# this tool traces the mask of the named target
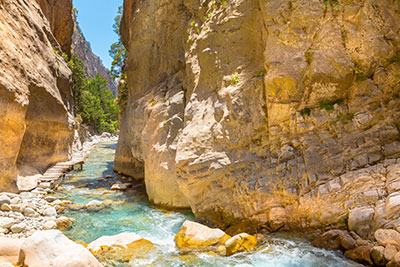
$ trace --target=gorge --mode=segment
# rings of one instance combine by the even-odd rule
[[[196,220],[211,227],[219,228],[232,237],[244,232],[251,234],[262,233],[264,237],[276,232],[297,233],[317,247],[344,251],[346,257],[364,264],[382,266],[400,266],[400,83],[400,2],[396,0],[264,0],[186,0],[164,1],[124,0],[120,29],[122,42],[127,52],[124,69],[128,91],[120,116],[120,129],[114,160],[108,158],[106,172],[83,184],[88,193],[106,173],[134,187],[130,190],[150,201],[144,205],[148,213],[174,209],[181,225],[184,219]],[[71,0],[0,0],[0,146],[4,148],[0,156],[0,192],[18,192],[18,179],[42,174],[55,163],[66,161],[81,147],[86,135],[81,132],[80,122],[76,120],[72,73],[63,55],[77,54],[85,64],[88,76],[103,72],[107,80],[112,81],[104,66],[90,67],[99,62],[77,26]],[[202,262],[201,258],[194,266],[213,266],[225,261],[230,266],[245,264],[220,258]],[[124,215],[139,201],[128,194],[121,196]],[[79,206],[74,214],[73,229],[82,222],[86,210]],[[325,266],[343,266],[349,263],[333,255]],[[61,189],[57,196],[74,199],[70,191]],[[169,246],[178,229],[168,230]],[[96,196],[93,200],[108,200],[107,190],[102,190],[103,197]],[[154,266],[179,266],[172,260]],[[263,266],[261,261],[250,260],[249,266]],[[321,266],[323,260],[303,265]],[[95,210],[100,221],[105,211]],[[192,211],[194,217],[179,211],[184,209]],[[156,215],[162,222],[169,215]],[[108,87],[116,95],[115,83]],[[259,257],[258,251],[248,257]],[[122,224],[112,235],[124,228]]]

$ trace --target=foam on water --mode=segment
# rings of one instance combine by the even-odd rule
[[[115,178],[100,181],[99,179],[110,175],[117,176],[113,173],[112,166],[116,143],[102,143],[97,145],[95,149],[86,160],[83,171],[74,171],[69,174],[67,180],[62,186],[66,189],[56,192],[57,197],[66,199],[78,204],[86,204],[92,200],[112,200],[115,204],[104,208],[99,211],[81,211],[65,210],[65,215],[74,219],[73,227],[64,233],[74,240],[81,240],[88,243],[104,235],[113,235],[123,232],[135,232],[158,246],[157,250],[146,258],[136,259],[128,265],[122,263],[116,266],[143,266],[151,264],[151,266],[213,266],[239,266],[243,267],[252,266],[302,267],[313,266],[317,267],[356,266],[343,258],[341,254],[314,248],[307,241],[279,236],[270,236],[255,252],[247,253],[240,253],[230,257],[225,257],[204,253],[197,253],[181,255],[175,247],[174,237],[185,219],[195,220],[190,212],[167,211],[158,209],[148,201],[143,184],[135,184],[133,189],[126,192],[109,192],[110,185],[115,182]]]

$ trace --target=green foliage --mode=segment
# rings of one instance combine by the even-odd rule
[[[192,28],[195,28],[196,24],[196,22],[197,21],[193,20],[190,25],[191,25]]]
[[[87,78],[84,71],[84,65],[82,61],[80,61],[77,55],[73,54],[68,64],[72,72],[73,90],[75,105],[75,111],[76,117],[80,119],[84,123],[88,125],[98,133],[105,132],[115,132],[118,126],[118,107],[115,103],[111,92],[106,89],[108,82],[98,74],[92,79]]]
[[[364,71],[361,69],[356,65],[352,66],[350,68],[353,72],[353,73],[357,75],[364,74]]]
[[[327,0],[322,3],[327,7],[334,7],[339,5],[339,4],[338,0]]]
[[[123,8],[120,5],[118,12],[118,13],[114,20],[115,20],[113,27],[114,31],[119,37],[117,42],[111,45],[111,47],[109,51],[110,56],[114,59],[113,60],[110,73],[113,79],[115,79],[120,78],[124,71],[123,71],[125,63],[125,61],[127,53],[125,48],[121,41],[120,28]]]
[[[304,118],[306,116],[310,116],[311,112],[311,109],[309,108],[305,108],[301,110],[300,109],[300,113]]]
[[[239,83],[240,81],[239,76],[236,74],[235,74],[231,77],[230,82],[230,84],[233,85],[235,85]]]
[[[331,121],[327,122],[330,124],[335,124],[339,121],[340,121],[344,124],[346,124],[351,121],[353,120],[354,116],[354,114],[352,113],[342,114],[344,113],[339,113],[339,114],[336,119],[336,120]]]
[[[266,71],[265,70],[262,70],[258,71],[254,73],[253,72],[253,77],[261,77],[265,75],[266,73]]]
[[[394,57],[389,60],[389,64],[398,63],[400,63],[400,57]]]
[[[335,104],[339,104],[343,103],[344,100],[343,99],[339,99],[341,100],[329,101],[325,100],[320,102],[320,109],[324,109],[329,111],[330,110],[334,110],[334,106]]]
[[[307,49],[305,53],[305,57],[308,64],[310,64],[312,59],[312,51],[311,53],[310,49]]]

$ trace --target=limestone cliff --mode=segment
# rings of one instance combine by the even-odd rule
[[[85,38],[75,18],[75,24],[74,29],[72,37],[72,52],[78,55],[79,59],[84,63],[85,67],[85,72],[88,77],[94,78],[98,72],[102,77],[108,81],[107,89],[111,91],[116,98],[118,91],[116,82],[112,79],[108,69],[104,66],[100,58],[94,54],[91,48],[90,44]]]
[[[299,0],[259,1],[255,0],[211,1],[153,1],[125,0],[122,27],[123,41],[128,51],[127,69],[129,92],[128,105],[123,117],[115,164],[116,170],[145,180],[149,198],[156,203],[176,207],[190,206],[196,215],[221,227],[242,228],[248,225],[265,227],[271,230],[321,227],[333,225],[347,227],[365,236],[374,229],[393,223],[398,225],[400,169],[400,143],[399,138],[400,114],[400,1]]]
[[[62,51],[70,52],[72,29],[69,24],[72,20],[72,0],[25,1],[21,0],[0,0],[0,112],[1,116],[0,125],[0,146],[3,150],[0,154],[0,191],[7,190],[16,190],[15,183],[18,174],[29,175],[44,171],[48,167],[56,162],[67,160],[73,140],[73,118],[71,114],[73,102],[70,80],[71,72],[61,55]]]

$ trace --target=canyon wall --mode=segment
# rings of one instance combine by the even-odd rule
[[[117,84],[112,78],[110,74],[108,69],[104,66],[100,58],[96,55],[93,52],[89,42],[85,38],[75,18],[74,21],[74,28],[72,38],[72,53],[77,54],[80,60],[84,63],[85,67],[85,73],[87,77],[94,78],[98,72],[104,79],[108,81],[107,89],[111,91],[116,98],[118,91]]]
[[[129,95],[128,104],[123,116],[115,163],[115,170],[145,180],[148,197],[157,204],[172,207],[190,207],[197,216],[217,226],[226,228],[232,232],[262,227],[269,230],[332,227],[345,227],[366,237],[376,228],[400,226],[400,158],[400,46],[400,1],[343,1],[299,0],[259,1],[255,0],[213,1],[155,1],[125,0],[121,28],[123,41],[128,51],[127,68]]]
[[[73,27],[72,12],[72,0],[27,1],[23,0],[0,0],[0,113],[2,118],[0,122],[0,146],[2,150],[0,157],[0,191],[6,190],[11,191],[16,190],[16,184],[17,176],[32,175],[43,172],[54,163],[67,160],[72,147],[74,132],[74,122],[72,114],[73,101],[70,76],[71,72],[62,56],[63,52],[70,54]]]

